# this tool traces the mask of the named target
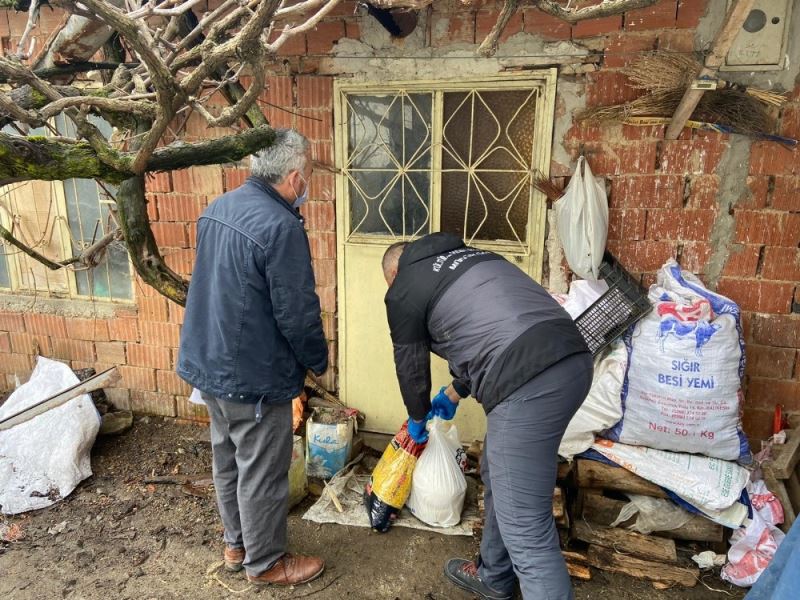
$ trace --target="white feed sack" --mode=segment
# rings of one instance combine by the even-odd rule
[[[100,426],[100,417],[89,395],[85,394],[0,433],[0,510],[5,514],[16,514],[49,506],[70,494],[79,482],[92,475],[90,453]],[[69,367],[60,362],[40,357],[29,381],[15,390],[0,408],[0,419],[14,414],[78,383],[78,379]]]

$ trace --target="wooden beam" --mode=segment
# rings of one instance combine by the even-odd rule
[[[786,429],[787,438],[785,444],[772,445],[773,458],[771,463],[771,467],[774,474],[778,479],[789,479],[794,472],[800,459],[800,430],[796,429]]]
[[[616,467],[596,461],[585,459],[579,459],[575,461],[577,485],[581,488],[594,488],[618,491],[655,497],[666,498],[666,493],[658,486],[621,467]]]
[[[575,520],[572,532],[575,538],[588,543],[612,549],[627,555],[632,555],[645,559],[669,563],[677,563],[677,552],[675,542],[672,540],[655,536],[645,535],[615,527],[606,527],[583,520]]]
[[[700,515],[692,515],[691,519],[685,524],[673,530],[652,532],[657,536],[690,541],[719,542],[723,540],[724,531],[722,526]],[[583,493],[582,504],[582,513],[575,518],[582,517],[590,521],[608,526],[615,521],[626,502],[607,497],[596,493]],[[634,522],[636,517],[619,525],[625,526]]]
[[[756,0],[736,0],[730,9],[723,24],[717,34],[712,45],[711,50],[705,61],[705,65],[697,76],[697,79],[716,78],[718,70],[723,64],[726,56]],[[672,118],[666,133],[666,139],[672,140],[677,139],[687,121],[692,115],[704,93],[704,90],[694,89],[690,86],[686,91]]]
[[[684,567],[639,559],[621,554],[612,549],[593,545],[589,547],[587,558],[590,565],[602,570],[610,572],[622,573],[636,578],[673,584],[678,584],[688,587],[692,587],[696,585],[699,575],[699,569],[690,567]]]
[[[115,366],[106,370],[73,386],[11,415],[0,421],[0,431],[5,430],[25,422],[58,406],[62,405],[76,397],[111,385],[120,379],[120,375]]]

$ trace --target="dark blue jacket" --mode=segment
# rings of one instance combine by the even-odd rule
[[[197,389],[222,399],[247,403],[280,403],[289,401],[301,392],[307,369],[319,375],[327,369],[328,355],[304,222],[299,213],[262,180],[251,176],[242,186],[217,198],[198,219],[196,260],[189,288],[177,367],[178,375]]]

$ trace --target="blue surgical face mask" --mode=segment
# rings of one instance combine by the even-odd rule
[[[299,196],[295,191],[296,198],[292,205],[295,209],[299,209],[307,200],[308,194],[308,185],[304,177],[301,174],[300,177],[303,181],[304,185],[304,189],[303,193]]]

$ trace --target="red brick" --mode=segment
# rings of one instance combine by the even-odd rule
[[[297,34],[288,38],[280,47],[277,52],[277,56],[304,56],[307,52],[307,44],[306,35],[302,34]],[[276,41],[280,34],[280,31],[273,31],[269,38],[269,42],[272,43]]]
[[[98,362],[116,365],[122,365],[126,364],[125,344],[123,342],[115,341],[113,342],[95,342],[95,348]]]
[[[609,217],[608,238],[618,240],[642,240],[645,236],[646,211],[641,209],[623,209],[609,208]]]
[[[140,297],[137,302],[138,312],[139,319],[153,321],[168,321],[167,299],[160,295],[149,297]]]
[[[327,313],[322,313],[323,331],[324,329],[326,340],[332,341],[338,339],[337,324],[337,317],[335,314]]]
[[[666,125],[651,125],[645,126],[622,124],[621,128],[622,132],[622,138],[629,141],[636,140],[655,140],[657,141],[663,139],[666,128]]]
[[[319,259],[314,261],[313,260],[313,265],[315,276],[316,285],[322,287],[335,286],[337,279],[336,263],[335,260],[329,259]]]
[[[13,353],[3,356],[3,360],[0,360],[0,373],[16,375],[21,378],[30,374],[33,364],[33,360],[31,356],[27,354],[22,354]]]
[[[159,392],[165,392],[171,394],[187,396],[192,392],[191,386],[190,386],[179,377],[174,371],[168,370],[159,370],[156,372],[157,378],[157,384]]]
[[[747,201],[740,199],[738,207],[761,208],[767,206],[769,194],[771,176],[761,175],[747,176],[746,183],[748,188]]]
[[[761,270],[761,274],[763,278],[771,280],[800,282],[800,249],[796,248],[770,247],[766,247],[763,266]]]
[[[684,242],[679,261],[682,268],[697,274],[703,273],[710,257],[712,253],[712,247],[708,242],[702,241]]]
[[[349,39],[360,40],[361,36],[361,30],[359,21],[354,19],[346,19],[345,21],[346,37]]]
[[[266,87],[258,98],[269,105],[290,109],[294,105],[293,77],[289,76],[269,76],[266,80]]]
[[[663,0],[652,6],[626,12],[624,20],[625,29],[633,31],[648,29],[652,29],[671,28],[675,26],[677,14],[677,0]]]
[[[638,141],[628,144],[602,145],[590,144],[585,145],[586,158],[594,175],[599,176],[610,176],[624,174],[652,174],[654,171],[656,155],[656,142]]]
[[[331,110],[303,109],[298,109],[297,114],[297,130],[310,140],[331,140],[333,135],[332,114]]]
[[[193,249],[172,249],[164,252],[164,261],[168,267],[180,275],[186,276],[190,276],[193,269],[195,258],[195,253]]]
[[[140,322],[141,336],[142,343],[150,345],[172,347],[178,347],[180,336],[180,329],[179,325],[172,323],[153,322],[143,321]]]
[[[89,362],[94,362],[95,358],[94,349],[94,345],[91,341],[79,340],[56,338],[52,338],[52,358],[74,361],[73,360]]]
[[[573,26],[572,33],[572,38],[580,38],[593,37],[610,33],[620,30],[622,27],[622,15],[616,15],[607,17],[583,20],[578,22]]]
[[[783,225],[782,235],[778,245],[785,247],[800,247],[800,213],[786,213]]]
[[[332,286],[328,287],[317,287],[316,291],[319,297],[321,306],[321,311],[328,313],[336,313],[336,288]]]
[[[329,141],[312,141],[311,146],[311,156],[312,160],[319,164],[334,167],[333,152],[332,142],[328,140]]]
[[[182,325],[185,313],[185,309],[181,306],[173,302],[168,302],[169,318],[169,322],[180,324]]]
[[[714,209],[718,206],[717,197],[719,190],[719,185],[720,181],[717,175],[710,174],[708,175],[700,175],[692,177],[688,182],[688,195],[687,208],[706,209]]]
[[[617,71],[601,70],[588,74],[587,79],[586,102],[588,107],[613,105],[633,100],[645,92],[632,87],[629,80],[623,72]]]
[[[224,185],[225,191],[231,191],[242,185],[250,174],[248,170],[240,168],[233,168],[225,167],[223,169]]]
[[[721,275],[732,277],[754,277],[758,266],[761,247],[760,245],[743,245],[737,244],[732,247],[727,258]]]
[[[691,140],[668,140],[663,142],[663,149],[661,157],[661,171],[665,173],[696,174],[709,174],[715,171],[723,154],[729,145],[721,136],[715,137],[695,137]]]
[[[797,352],[793,349],[768,347],[748,343],[746,347],[746,371],[748,375],[758,377],[765,377],[779,379],[791,379],[794,367]]]
[[[21,313],[4,313],[0,312],[0,330],[12,332],[15,331],[24,331],[25,327],[23,316]]]
[[[791,150],[776,142],[756,141],[751,144],[749,174],[777,175],[786,174],[800,174],[800,152],[796,148]]]
[[[800,315],[754,315],[752,321],[752,334],[751,338],[754,343],[775,347],[800,348]]]
[[[208,196],[213,198],[223,193],[223,185],[222,170],[219,165],[214,165],[210,166],[197,166],[187,169],[172,171],[172,177],[173,189],[175,193],[202,195]]]
[[[685,209],[681,210],[649,210],[647,216],[647,227],[646,238],[654,240],[705,240],[710,238],[711,230],[716,216],[715,211],[705,209]]]
[[[11,347],[10,334],[6,332],[0,332],[0,353],[11,353]]]
[[[170,194],[168,195],[158,195],[157,201],[159,218],[160,221],[185,222],[196,221],[204,210],[203,202],[206,200],[193,195],[184,195]]]
[[[65,320],[67,336],[72,339],[102,341],[108,341],[109,337],[107,321],[98,319],[68,318]]]
[[[705,15],[707,8],[708,0],[678,0],[677,7],[677,15],[676,26],[680,28],[695,28],[699,25],[701,18]]]
[[[332,202],[326,202],[310,201],[303,205],[301,212],[304,216],[306,220],[306,226],[309,231],[319,231],[336,232],[336,222],[335,207]]]
[[[572,37],[572,26],[568,22],[540,11],[534,8],[527,8],[522,10],[523,14],[524,28],[525,32],[551,39],[560,39],[567,40]]]
[[[158,221],[157,194],[147,193],[145,195],[145,200],[147,212],[148,219],[152,222]]]
[[[800,104],[789,104],[784,107],[782,112],[780,134],[784,136],[796,139],[800,137]]]
[[[340,20],[321,23],[307,33],[307,42],[308,54],[312,55],[319,54],[326,54],[330,52],[335,44],[341,39],[346,37],[344,22]]]
[[[167,222],[156,222],[151,225],[154,236],[157,243],[160,248],[184,248],[188,247],[188,241],[185,223]]]
[[[755,210],[735,210],[736,228],[736,241],[743,243],[757,243],[775,246],[794,246],[793,239],[794,228],[797,226],[792,214],[777,211]]]
[[[497,22],[499,15],[498,11],[494,10],[490,11],[485,10],[481,10],[476,13],[476,43],[481,43],[489,33]],[[501,34],[499,41],[503,42],[513,35],[523,32],[523,12],[517,11],[511,18]]]
[[[336,258],[336,237],[335,233],[327,232],[319,232],[311,231],[308,235],[312,259],[331,259]]]
[[[23,317],[25,322],[27,332],[32,334],[41,335],[48,335],[60,338],[66,338],[67,335],[64,316],[36,313],[25,313]]]
[[[717,291],[735,301],[740,306],[742,310],[767,313],[788,313],[791,303],[794,285],[789,283],[780,283],[767,281],[747,279],[735,279],[724,277],[718,283]]]
[[[633,35],[620,32],[609,35],[606,41],[604,65],[607,67],[621,67],[626,66],[639,59],[642,52],[655,50],[657,37],[652,33],[647,33],[639,35]]]
[[[471,44],[475,42],[475,20],[474,13],[466,10],[463,10],[451,13],[433,12],[431,32],[432,46],[438,48],[454,44],[463,43]]]
[[[694,30],[688,29],[682,30],[665,30],[658,33],[658,48],[662,51],[688,53],[693,52],[694,48]]]
[[[121,381],[115,385],[119,387],[124,387],[128,388],[132,391],[137,390],[156,391],[157,389],[155,373],[155,369],[123,365],[117,368],[121,376]]]
[[[297,84],[297,106],[301,108],[324,109],[331,110],[332,106],[332,78],[327,76],[299,76],[296,78]]]
[[[743,429],[749,439],[751,448],[759,448],[761,441],[770,437],[773,433],[772,426],[774,415],[774,410],[760,409],[748,405],[747,399],[745,399],[745,409],[742,418]]]
[[[51,338],[45,335],[35,335],[23,332],[9,332],[9,336],[12,352],[22,354],[50,356],[52,352]]]
[[[332,173],[319,169],[315,169],[311,178],[309,192],[309,199],[314,200],[328,202],[335,200],[335,179]]]
[[[115,318],[108,321],[109,333],[110,340],[131,341],[138,341],[139,338],[138,323],[137,319],[133,318]]]
[[[170,349],[165,347],[151,346],[141,344],[129,343],[127,346],[127,364],[134,366],[155,368],[162,369],[170,369],[172,366],[170,356]]]
[[[145,180],[147,192],[158,192],[167,193],[172,191],[172,186],[169,172],[161,172],[159,173],[148,173]]]
[[[747,408],[754,407],[774,410],[775,405],[782,403],[787,411],[800,411],[800,381],[794,381],[753,377],[749,377],[747,386],[746,401]]]
[[[619,208],[682,208],[683,200],[684,177],[677,175],[640,176],[624,175],[613,180],[610,204]]]
[[[782,176],[776,176],[774,180],[774,189],[771,195],[771,206],[773,209],[790,211],[795,212],[800,212],[800,177]]]
[[[157,393],[151,390],[131,389],[130,394],[130,409],[136,413],[172,417],[177,415],[175,398],[172,395],[161,392]]]
[[[673,243],[662,241],[622,241],[610,240],[607,247],[619,260],[622,265],[629,271],[636,273],[656,272],[670,258],[674,258],[676,254],[676,247]]]

